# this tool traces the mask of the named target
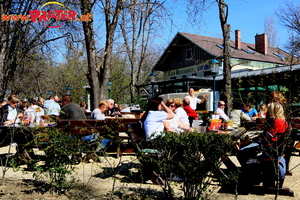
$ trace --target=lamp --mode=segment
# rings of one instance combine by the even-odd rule
[[[214,58],[214,59],[209,62],[211,70],[211,72],[213,79],[213,111],[215,114],[216,108],[216,96],[215,98],[216,87],[215,78],[219,70],[220,62]]]
[[[68,85],[68,87],[66,89],[66,95],[69,95],[70,97],[72,88]]]
[[[110,100],[111,96],[111,92],[113,84],[109,78],[108,86],[108,90],[109,94],[108,97]]]
[[[152,98],[154,95],[154,85],[156,82],[156,77],[157,75],[154,71],[154,69],[152,69],[152,73],[149,75],[151,84],[152,86]]]

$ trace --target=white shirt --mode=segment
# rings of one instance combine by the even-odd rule
[[[146,141],[150,141],[150,140],[155,138],[159,135],[164,131],[164,126],[163,121],[167,119],[167,113],[164,111],[149,111],[145,121],[144,122],[144,126],[146,137]]]
[[[175,114],[182,123],[189,125],[189,121],[188,116],[185,110],[181,107],[180,107],[175,110]]]
[[[218,107],[216,110],[216,113],[219,113],[220,117],[221,118],[225,120],[226,121],[230,120],[229,119],[229,117],[225,114],[224,110]]]
[[[91,119],[101,120],[105,120],[105,114],[101,112],[99,108],[97,108],[93,110],[91,114]]]
[[[201,101],[202,100],[196,97],[192,97],[189,95],[184,98],[186,98],[190,99],[190,107],[194,110],[196,110],[197,106],[197,103],[200,103]]]
[[[41,116],[45,115],[44,114],[44,109],[40,107],[37,105],[33,105],[29,107],[28,108],[24,113],[26,118],[30,120],[30,123],[35,125],[39,125],[40,119],[41,121]]]

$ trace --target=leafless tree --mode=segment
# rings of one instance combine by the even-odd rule
[[[129,1],[125,4],[128,5],[122,10],[121,14],[120,23],[120,27],[124,41],[125,50],[128,58],[131,71],[130,76],[130,96],[131,102],[135,102],[137,95],[137,91],[135,86],[140,83],[140,78],[142,73],[147,66],[145,66],[146,60],[150,53],[148,52],[149,46],[149,42],[151,42],[151,38],[154,34],[155,29],[159,24],[159,20],[162,16],[161,12],[162,13],[164,1],[154,0],[140,0],[136,1]]]
[[[22,70],[23,67],[25,67],[25,61],[27,56],[34,51],[41,51],[46,49],[48,44],[53,41],[60,39],[68,35],[68,33],[64,32],[56,32],[54,35],[49,28],[50,27],[44,26],[40,23],[35,23],[29,20],[25,20],[8,18],[4,19],[3,16],[27,16],[30,10],[38,9],[46,2],[41,0],[29,0],[27,1],[0,1],[0,10],[2,17],[0,24],[0,34],[1,38],[0,47],[0,98],[3,98],[9,82],[13,82],[12,79],[16,70]],[[52,25],[56,21],[50,21],[48,25]]]
[[[223,60],[224,86],[223,98],[227,106],[226,111],[228,115],[232,107],[231,81],[231,70],[232,66],[230,64],[230,26],[227,22],[229,12],[228,10],[228,6],[225,1],[226,0],[190,0],[192,1],[188,1],[188,9],[189,13],[193,16],[194,23],[197,23],[197,20],[201,20],[201,15],[202,17],[203,12],[215,4],[216,2],[219,10],[219,16],[223,39],[223,54],[221,57],[217,57],[217,59],[221,59]],[[219,56],[217,55],[212,55],[215,56]]]
[[[278,45],[278,39],[277,30],[274,25],[275,21],[273,16],[270,16],[265,18],[264,27],[265,32],[268,36],[268,42],[269,46],[273,47],[277,47]]]
[[[300,19],[300,4],[297,6],[290,2],[285,2],[282,7],[279,8],[276,12],[276,14],[280,21],[281,25],[282,25],[287,28],[288,31],[290,35],[289,40],[285,46],[291,53],[293,55],[299,56],[300,54]],[[291,63],[295,62],[296,57],[292,57],[290,61]]]

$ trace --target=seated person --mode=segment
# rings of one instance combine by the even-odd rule
[[[108,108],[108,103],[105,101],[100,101],[98,105],[98,108],[96,108],[92,111],[91,115],[91,119],[101,120],[105,120],[105,113],[104,113]]]
[[[44,101],[43,107],[45,108],[46,114],[47,115],[52,115],[57,116],[61,113],[59,113],[61,109],[60,105],[56,102],[55,101],[53,96],[49,96],[48,100]]]
[[[7,104],[1,107],[0,110],[0,124],[8,125],[20,122],[19,117],[23,116],[22,115],[23,110],[21,106],[20,104],[19,106],[19,100],[16,95],[10,95],[8,98]]]
[[[178,98],[174,98],[175,112],[175,114],[182,123],[188,126],[189,126],[189,121],[188,116],[186,112],[183,108],[182,105],[183,105],[182,100]]]
[[[226,115],[224,111],[225,107],[225,102],[223,101],[219,101],[218,104],[218,108],[216,109],[216,113],[218,113],[220,117],[220,119],[224,119],[222,120],[228,121],[229,119],[230,118]]]
[[[149,141],[154,139],[159,135],[161,135],[163,131],[168,131],[175,132],[177,131],[173,128],[177,128],[172,124],[172,126],[169,120],[174,119],[175,115],[172,110],[167,107],[163,102],[163,99],[160,97],[153,97],[148,100],[148,102],[146,110],[144,114],[141,119],[142,123],[143,121],[146,137],[146,141]],[[187,126],[183,124],[177,119],[176,122],[178,123],[178,127],[183,129],[185,130],[189,130],[191,129]]]
[[[242,121],[251,121],[251,120],[250,116],[247,115],[241,110],[240,109],[241,104],[237,102],[233,102],[233,108],[231,112],[230,113],[230,118],[232,121],[232,127],[239,127],[242,123]]]
[[[30,101],[30,107],[24,112],[24,116],[25,120],[28,120],[28,122],[32,123],[30,124],[39,125],[40,119],[41,121],[41,116],[45,115],[44,114],[44,109],[39,106],[37,101],[33,99],[33,100]]]
[[[256,109],[254,108],[252,108],[252,104],[250,102],[246,102],[248,103],[245,103],[243,108],[241,110],[246,114],[252,118],[254,118],[258,117],[258,113]]]
[[[266,104],[261,104],[259,108],[260,108],[260,110],[258,116],[261,118],[266,118],[267,108]]]
[[[85,114],[82,110],[79,105],[72,101],[72,100],[71,96],[67,95],[64,95],[62,98],[62,107],[60,111],[60,115],[59,118],[62,119],[70,119],[75,120],[86,119],[86,115]]]
[[[183,108],[186,112],[187,113],[190,125],[191,128],[194,119],[197,120],[199,119],[199,117],[195,110],[193,110],[190,106],[190,99],[188,98],[184,98],[183,101]]]

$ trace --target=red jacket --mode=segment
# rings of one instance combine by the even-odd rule
[[[188,106],[183,107],[189,117],[193,117],[194,119],[198,120],[198,114],[194,111],[196,110],[194,110],[189,106],[191,105],[186,105]]]

